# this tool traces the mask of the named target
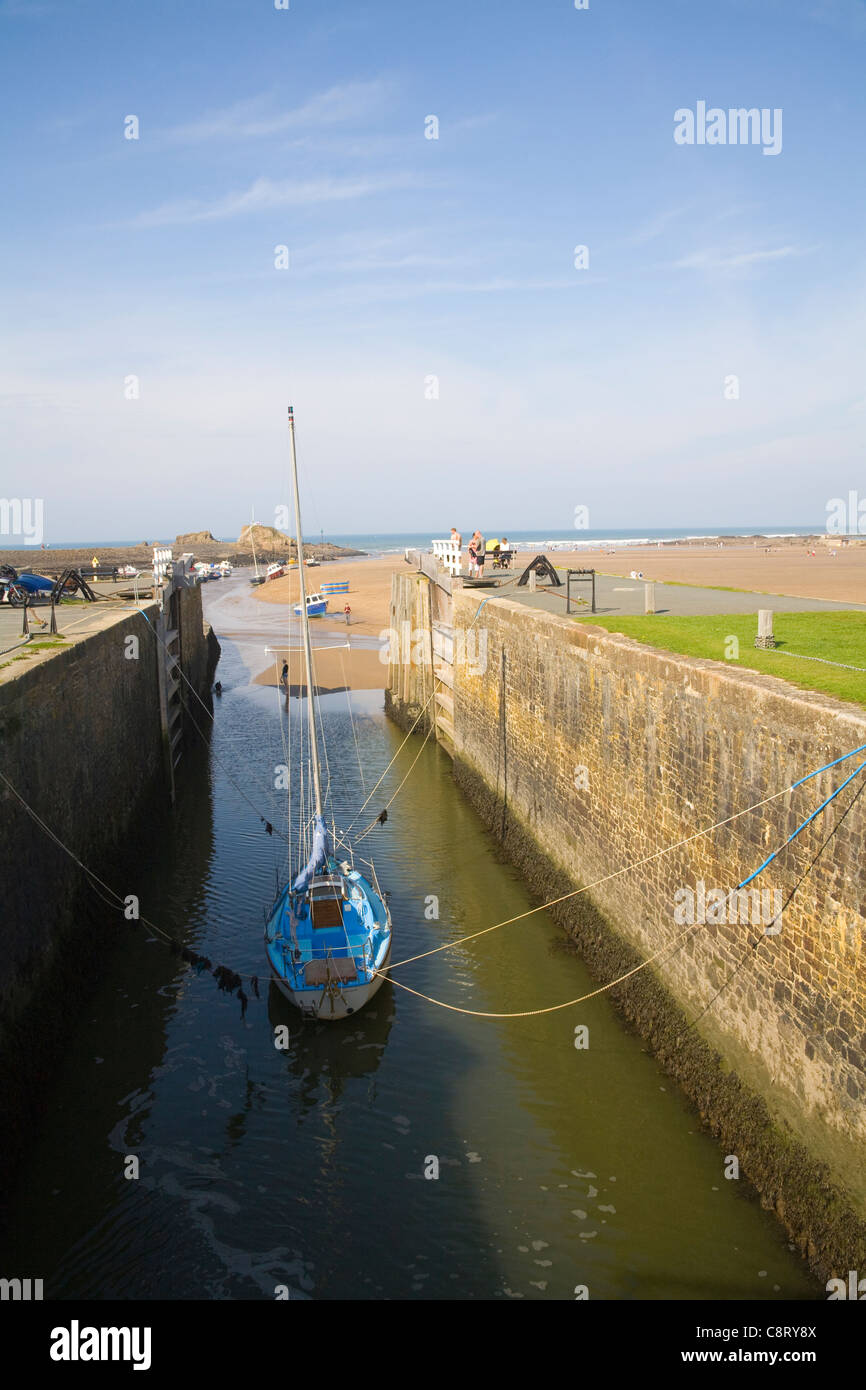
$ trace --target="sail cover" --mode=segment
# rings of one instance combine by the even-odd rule
[[[315,873],[326,866],[329,853],[329,845],[327,832],[323,816],[317,815],[315,819],[312,852],[307,864],[295,879],[292,886],[294,891],[305,891],[309,886]]]

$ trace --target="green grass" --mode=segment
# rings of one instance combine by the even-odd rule
[[[579,615],[576,620],[583,624],[592,623],[669,652],[710,659],[779,677],[802,689],[821,692],[866,708],[866,670],[856,671],[800,659],[790,653],[866,668],[866,614],[854,610],[817,613],[775,613],[773,621],[777,646],[775,650],[756,649],[757,614],[698,616],[649,615],[617,617]],[[738,657],[728,655],[735,649],[730,639],[738,639]]]
[[[10,661],[20,661],[29,659],[32,654],[39,651],[56,648],[66,645],[66,639],[59,636],[43,641],[30,643],[18,654],[10,657]]]

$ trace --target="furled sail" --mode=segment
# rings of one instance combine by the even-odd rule
[[[316,872],[326,867],[330,850],[328,836],[324,820],[321,815],[316,815],[314,823],[314,830],[312,852],[306,865],[295,879],[292,886],[294,892],[303,892],[308,888]]]

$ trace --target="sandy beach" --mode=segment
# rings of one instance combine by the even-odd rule
[[[627,575],[633,570],[641,571],[645,578],[699,585],[737,588],[762,593],[773,593],[862,604],[866,602],[866,545],[839,548],[833,558],[830,547],[820,544],[810,548],[789,546],[773,548],[768,552],[759,546],[720,547],[634,547],[613,555],[597,551],[581,551],[580,556],[556,554],[554,564],[585,565],[609,574]]]
[[[828,546],[778,546],[768,551],[750,544],[698,547],[692,546],[632,547],[615,552],[589,548],[571,552],[550,550],[549,557],[557,568],[594,568],[601,573],[627,577],[634,569],[649,579],[855,603],[866,603],[866,546],[841,547],[833,557]],[[402,554],[328,565],[324,578],[350,580],[350,594],[331,599],[334,616],[316,620],[317,627],[346,632],[342,608],[347,601],[352,609],[349,633],[377,637],[389,624],[390,588],[391,575],[407,567]],[[256,591],[256,597],[264,602],[285,604],[298,601],[298,576],[292,575],[269,583]],[[516,557],[510,575],[517,576],[534,555],[527,550]],[[322,569],[307,570],[307,580],[310,590],[321,581]],[[488,563],[484,574],[492,573]]]
[[[345,595],[335,595],[330,598],[328,615],[312,620],[315,631],[338,632],[342,635],[376,637],[389,626],[391,575],[407,568],[403,555],[392,555],[386,557],[363,559],[344,564],[336,563],[306,569],[307,594],[315,591],[321,582],[349,581],[349,592]],[[256,599],[266,603],[285,605],[299,601],[299,585],[297,572],[290,572],[287,576],[267,582],[254,591]],[[347,602],[352,610],[348,630],[343,610]]]
[[[389,626],[391,574],[406,567],[402,554],[309,568],[306,572],[307,593],[314,593],[320,582],[349,581],[349,593],[331,596],[328,615],[310,620],[314,641],[350,642],[350,646],[317,648],[314,653],[317,690],[322,694],[345,690],[385,689],[389,665],[380,661],[378,651],[369,646],[369,639],[377,639]],[[285,607],[298,601],[299,585],[297,571],[268,582],[252,591],[255,599],[265,604]],[[303,683],[303,656],[299,647],[280,649],[280,657],[289,660],[291,691],[296,694]],[[256,676],[256,684],[273,685],[277,683],[279,674],[273,665]],[[346,624],[344,610],[346,602],[351,606],[350,623]],[[355,646],[352,640],[359,637],[366,639],[364,647]]]
[[[385,689],[389,665],[380,661],[378,652],[368,649],[349,649],[337,647],[314,650],[314,667],[316,679],[316,692],[321,695],[330,694],[346,690]],[[275,655],[278,659],[256,677],[254,684],[277,687],[283,662],[288,660],[290,693],[296,695],[306,691],[302,648],[274,647]]]
[[[866,604],[866,545],[839,550],[834,558],[826,546],[804,547],[782,546],[769,550],[748,544],[698,547],[693,545],[678,547],[636,547],[617,552],[587,549],[573,552],[553,551],[548,556],[559,569],[588,567],[609,575],[628,576],[633,569],[641,572],[647,579]],[[308,593],[324,580],[349,580],[349,594],[330,598],[331,614],[313,621],[314,632],[339,641],[356,637],[377,638],[389,628],[391,575],[407,568],[403,555],[390,555],[307,569]],[[383,689],[389,669],[369,647],[318,651],[314,659],[321,693],[346,689]],[[296,572],[253,590],[256,601],[281,606],[297,602],[299,589]],[[300,650],[287,651],[292,687],[297,687],[303,676]],[[515,580],[534,554],[522,551],[510,573]],[[272,667],[256,677],[258,684],[276,685],[279,673]],[[349,626],[345,622],[343,606],[348,602],[351,609]]]

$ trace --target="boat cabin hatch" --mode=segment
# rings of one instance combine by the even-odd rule
[[[343,924],[343,902],[346,896],[344,882],[340,875],[321,875],[313,879],[310,891],[310,899],[312,923],[314,929],[337,927]]]

